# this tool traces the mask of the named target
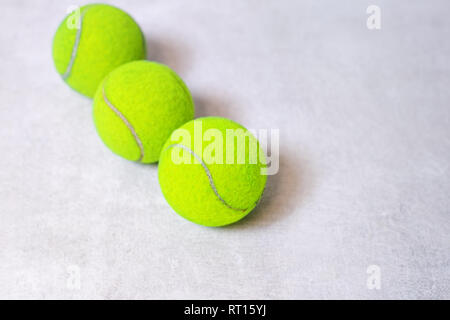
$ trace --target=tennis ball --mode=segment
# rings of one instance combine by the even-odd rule
[[[241,219],[254,209],[261,197],[266,183],[266,163],[265,156],[256,138],[246,129],[232,120],[216,117],[206,117],[190,121],[174,131],[164,146],[159,161],[158,175],[161,189],[165,198],[173,209],[181,216],[195,223],[206,226],[224,226],[235,222]]]
[[[53,59],[57,71],[70,87],[84,95],[92,98],[101,80],[111,71],[122,64],[132,61],[144,59],[146,54],[144,37],[138,25],[127,13],[113,6],[102,4],[85,5],[75,11],[64,19],[57,30],[53,40]]]
[[[189,91],[177,74],[168,67],[158,63],[146,61],[133,61],[119,67],[106,76],[98,88],[94,98],[93,109],[93,117],[98,134],[106,145],[115,153],[127,159],[145,163],[157,162],[162,148],[172,131],[193,118],[194,112],[194,105]]]

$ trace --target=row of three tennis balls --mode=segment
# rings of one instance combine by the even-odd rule
[[[203,155],[194,153],[194,139],[184,144],[174,140],[176,130],[186,130],[194,135],[195,123],[201,122],[204,130],[213,128],[225,134],[227,129],[240,129],[245,138],[254,139],[243,127],[229,119],[211,117],[194,120],[194,104],[188,89],[180,77],[167,66],[153,62],[145,61],[145,41],[141,30],[134,20],[124,11],[110,5],[96,4],[82,7],[64,19],[56,32],[53,43],[53,56],[56,68],[67,84],[77,91],[94,99],[93,114],[96,129],[104,143],[115,153],[129,160],[145,163],[159,162],[158,174],[162,192],[173,209],[187,219],[204,226],[223,226],[240,220],[254,208],[261,197],[266,181],[266,176],[261,174],[261,168],[265,166],[263,160],[255,164],[246,164],[205,163],[202,159]],[[179,148],[194,160],[179,164],[175,164],[170,153]],[[227,145],[223,144],[224,155],[227,151]]]

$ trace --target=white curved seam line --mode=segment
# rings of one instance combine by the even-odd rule
[[[65,72],[62,76],[62,77],[64,80],[68,78],[71,72],[77,52],[80,41],[81,35],[82,26],[84,14],[84,11],[80,16],[80,26],[77,30],[77,32],[75,42],[72,51],[71,57],[69,63]]]
[[[210,185],[218,199],[226,206],[231,209],[237,211],[242,211],[244,212],[248,209],[235,208],[230,205],[222,198],[218,192],[213,180],[211,173],[209,169],[203,161],[200,156],[197,155],[194,151],[187,147],[181,144],[174,144],[169,146],[168,145],[167,149],[175,147],[179,147],[189,152],[190,153],[199,161],[203,168],[209,180]]]
[[[119,110],[108,100],[106,96],[104,87],[102,87],[102,92],[103,98],[105,102],[109,107],[124,123],[128,128],[132,134],[139,148],[140,152],[140,156],[138,160],[136,161],[140,162],[144,157],[144,149],[143,145],[134,128],[131,124]]]

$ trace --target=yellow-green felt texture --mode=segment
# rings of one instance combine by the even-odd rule
[[[62,22],[56,32],[53,41],[53,57],[55,66],[58,72],[73,89],[89,97],[93,97],[99,84],[107,74],[120,65],[131,61],[144,59],[146,54],[145,41],[141,30],[135,21],[125,12],[113,6],[102,4],[93,4],[80,7],[80,29],[75,28],[72,24],[67,23],[68,19],[74,19],[74,14],[68,15]]]
[[[126,64],[112,71],[99,86],[94,98],[93,111],[94,122],[98,133],[104,143],[115,153],[129,160],[150,163],[158,161],[161,149],[173,130],[192,119],[194,115],[194,106],[192,98],[187,87],[178,75],[168,67],[158,63],[146,61],[135,61]]]
[[[264,154],[260,148],[258,141],[244,127],[229,119],[214,117],[206,117],[190,121],[174,132],[171,137],[165,144],[161,153],[158,170],[159,181],[163,195],[174,210],[183,217],[197,224],[214,227],[228,225],[241,219],[254,209],[261,197],[268,177],[263,174],[261,169],[266,167]],[[226,152],[230,151],[230,147],[223,141],[223,155],[221,163],[206,163],[195,160],[200,157],[204,160],[204,150],[215,140],[203,141],[201,154],[195,153],[194,125],[201,121],[203,134],[209,129],[215,129],[221,132],[225,139],[227,129],[242,129],[242,134],[246,134],[247,143],[251,140],[256,143],[257,147],[256,151],[259,156],[257,163],[250,163],[250,148],[245,147],[245,164],[226,163]],[[177,138],[178,130],[187,130],[191,135],[190,143],[186,143]],[[179,156],[187,155],[191,163],[175,163],[173,156],[174,151]],[[239,152],[238,144],[234,143],[234,149],[235,161]]]

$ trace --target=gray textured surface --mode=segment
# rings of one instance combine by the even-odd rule
[[[157,167],[131,163],[111,154],[100,142],[91,120],[91,102],[70,90],[55,72],[51,58],[51,38],[71,1],[1,1],[0,38],[0,298],[450,298],[450,167],[450,38],[449,1],[286,1],[112,1],[135,17],[147,36],[149,57],[170,65],[183,77],[193,93],[197,106],[197,115],[227,116],[250,128],[281,128],[281,167],[278,175],[271,177],[260,207],[242,222],[227,228],[213,229],[196,226],[174,214],[163,198],[157,182]],[[373,2],[382,9],[382,30],[370,32],[366,27],[366,7]],[[369,265],[381,267],[381,290],[369,290],[366,285]],[[79,268],[81,288],[74,290],[68,283],[72,266]]]

